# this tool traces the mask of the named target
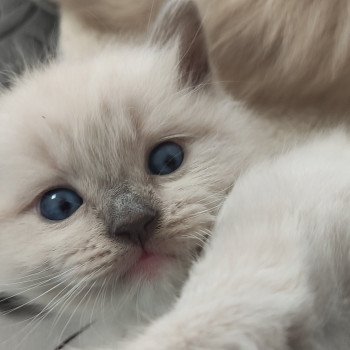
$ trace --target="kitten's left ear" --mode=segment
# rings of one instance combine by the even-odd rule
[[[197,86],[210,80],[211,73],[205,36],[203,29],[200,15],[196,6],[192,1],[184,0],[170,0],[164,7],[158,17],[151,33],[151,39],[153,43],[163,45],[168,44],[177,39],[179,40],[179,66],[183,82],[192,86]]]

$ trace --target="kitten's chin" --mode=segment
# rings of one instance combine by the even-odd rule
[[[160,284],[164,282],[172,284],[182,284],[186,277],[190,266],[190,261],[183,256],[176,256],[176,254],[147,251],[138,248],[123,259],[122,261],[119,259],[105,265],[86,268],[85,273],[74,280],[82,283],[93,291],[110,284],[122,293],[124,289],[142,288],[144,285],[156,287]]]
[[[191,265],[191,260],[185,256],[177,256],[170,253],[145,251],[136,247],[129,255],[125,256],[123,262],[119,259],[110,264],[94,268],[102,272],[98,275],[91,273],[72,280],[68,285],[64,284],[61,292],[47,295],[48,298],[44,304],[50,303],[52,299],[58,299],[57,295],[64,296],[68,291],[68,298],[71,289],[77,293],[71,298],[70,305],[87,317],[87,323],[93,319],[105,318],[105,314],[110,313],[123,319],[138,319],[140,312],[150,318],[157,317],[170,308],[173,301],[178,297]],[[64,308],[66,297],[62,297],[63,305],[58,306]],[[102,307],[103,315],[99,315],[98,309]]]
[[[129,282],[147,281],[148,283],[152,282],[156,282],[158,278],[162,276],[165,271],[171,269],[172,265],[176,265],[176,258],[172,256],[168,255],[163,255],[147,252],[143,252],[141,255],[131,267],[132,268],[128,269],[124,275],[124,279],[131,281]]]

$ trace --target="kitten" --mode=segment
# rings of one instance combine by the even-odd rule
[[[58,349],[71,339],[70,345],[86,349],[109,344],[114,345],[131,330],[143,325],[170,309],[177,296],[192,264],[210,233],[220,206],[239,175],[252,164],[262,159],[282,152],[305,139],[319,120],[317,116],[306,116],[303,124],[292,124],[289,117],[269,115],[263,118],[227,97],[215,82],[215,72],[211,71],[199,14],[192,2],[168,3],[154,25],[149,42],[137,44],[110,44],[93,55],[77,59],[64,58],[24,77],[13,90],[0,97],[0,228],[1,242],[0,349]]]
[[[126,349],[276,349],[342,349],[348,349],[350,344],[348,300],[349,296],[347,272],[348,268],[347,217],[346,213],[349,172],[348,136],[337,132],[325,141],[324,136],[272,163],[268,162],[256,168],[238,182],[226,202],[215,229],[213,242],[208,248],[205,256],[193,269],[189,280],[174,310],[150,327],[145,334],[136,341],[129,344]],[[255,70],[267,69],[272,61],[275,68],[280,62],[282,69],[257,80],[254,72],[243,80],[249,82],[246,93],[265,99],[273,90],[272,99],[294,94],[296,101],[317,99],[332,88],[332,94],[326,98],[326,102],[343,101],[344,93],[339,93],[339,88],[347,82],[336,76],[345,70],[340,56],[346,57],[346,47],[340,47],[333,55],[318,57],[327,61],[314,65],[316,70],[311,79],[306,82],[302,72],[308,71],[315,57],[309,55],[295,71],[293,64],[288,67],[284,62],[292,62],[300,53],[287,59],[285,51],[277,52],[277,63],[273,60],[256,66]],[[305,38],[306,52],[316,53],[326,49],[329,37],[316,39],[321,31],[308,31],[310,37]],[[264,57],[253,56],[252,60],[241,61],[245,56],[232,51],[243,68],[240,73],[245,75],[244,66]],[[327,11],[325,2],[314,9],[324,11],[314,18],[335,17],[333,10]],[[273,79],[285,83],[279,91],[273,89],[278,84]],[[307,20],[311,14],[306,10],[301,20]],[[290,69],[295,75],[287,74],[287,80],[283,81],[284,74]],[[331,67],[336,77],[331,85]],[[256,27],[265,22],[250,21]],[[324,63],[329,69],[317,70]],[[260,87],[271,84],[266,92]],[[276,9],[269,14],[276,15],[280,9]],[[300,41],[296,39],[292,44],[297,46]],[[258,39],[259,43],[266,44],[264,40]],[[229,21],[234,25],[240,25],[235,21]],[[318,49],[311,52],[317,43]],[[325,26],[332,23],[324,21]],[[251,10],[252,3],[246,9]],[[268,35],[261,30],[261,35]]]
[[[293,1],[267,0],[195,0],[201,14],[208,37],[209,51],[219,75],[219,79],[226,85],[227,90],[235,96],[250,102],[256,107],[274,107],[279,106],[303,109],[307,107],[315,109],[319,115],[345,111],[348,113],[350,109],[348,94],[350,87],[350,72],[348,63],[350,56],[350,23],[349,19],[350,3],[346,0]],[[142,36],[165,0],[147,0],[130,2],[129,0],[57,0],[63,7],[62,30],[63,34],[61,42],[65,50],[71,54],[77,54],[82,51],[87,52],[97,44],[92,35],[107,36],[109,39],[119,32]]]
[[[238,180],[224,204],[215,227],[212,239],[203,257],[193,268],[189,279],[174,309],[151,326],[144,335],[121,349],[126,350],[142,349],[147,350],[239,350],[346,350],[350,348],[350,281],[349,277],[350,225],[350,143],[349,134],[339,130],[327,136],[323,134],[301,147],[277,159],[256,166]]]
[[[67,58],[28,74],[10,91],[0,96],[0,310],[0,349],[61,349],[66,342],[85,349],[104,344],[113,344],[127,332],[162,314],[170,308],[187,276],[188,270],[210,232],[221,204],[238,175],[253,162],[280,151],[285,142],[298,142],[299,132],[291,133],[289,125],[270,125],[227,97],[216,84],[212,84],[212,75],[199,15],[192,3],[170,4],[159,17],[148,42],[141,44],[110,44],[95,55],[76,60]]]

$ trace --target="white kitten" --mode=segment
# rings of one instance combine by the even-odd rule
[[[192,263],[210,233],[220,206],[239,175],[251,164],[267,156],[279,153],[303,139],[315,122],[311,116],[304,124],[294,126],[280,116],[274,120],[256,116],[225,96],[217,85],[213,84],[200,19],[191,2],[181,2],[178,6],[168,5],[157,21],[149,42],[143,44],[111,45],[92,56],[76,60],[67,59],[27,75],[14,90],[0,97],[0,280],[1,286],[0,349],[52,349],[82,330],[86,330],[70,344],[86,348],[107,344],[114,344],[131,329],[144,324],[168,310],[176,298]]]
[[[122,348],[125,350],[206,350],[346,350],[350,348],[350,280],[349,276],[350,228],[350,137],[342,132],[335,132],[330,136],[322,135],[304,146],[274,161],[269,161],[255,167],[246,175],[239,179],[223,207],[214,230],[212,240],[203,257],[194,267],[180,299],[172,312],[153,324],[142,337]]]
[[[87,330],[71,343],[85,348],[114,342],[131,328],[141,325],[168,310],[186,279],[189,267],[209,234],[220,206],[239,174],[251,163],[269,154],[280,151],[288,126],[271,126],[267,120],[260,120],[225,96],[216,85],[211,84],[211,73],[198,14],[191,2],[164,11],[154,29],[150,41],[141,45],[116,45],[105,48],[94,56],[75,61],[67,59],[27,75],[14,89],[0,97],[0,305],[2,312],[0,319],[0,349],[52,349],[81,330]]]

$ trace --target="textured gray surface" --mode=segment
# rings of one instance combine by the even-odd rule
[[[54,6],[45,0],[0,0],[0,85],[5,86],[9,86],[13,75],[21,73],[25,66],[30,66],[44,60],[48,57],[54,54],[57,40],[58,25],[57,12]]]

